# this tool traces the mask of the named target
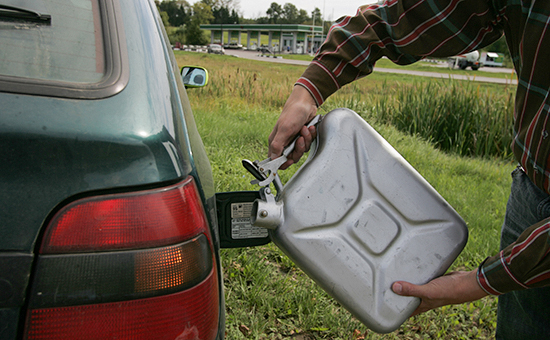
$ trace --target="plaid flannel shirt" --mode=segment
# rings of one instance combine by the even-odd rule
[[[342,17],[331,27],[327,39],[317,55],[296,84],[305,87],[320,106],[329,96],[343,86],[371,73],[376,61],[384,56],[397,64],[406,65],[428,56],[437,57],[447,57],[474,51],[490,44],[505,34],[518,79],[514,117],[515,136],[512,147],[515,156],[533,182],[545,192],[550,193],[550,139],[548,135],[549,123],[550,61],[546,58],[550,56],[550,1],[534,0],[388,0],[382,5],[368,5],[360,8],[355,16]],[[478,270],[478,282],[490,294],[496,295],[515,290],[550,285],[550,218],[527,229],[516,242],[495,256],[487,258]]]

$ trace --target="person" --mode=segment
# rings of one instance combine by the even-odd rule
[[[345,85],[370,74],[376,61],[384,56],[398,64],[409,64],[427,57],[448,57],[480,49],[505,36],[518,78],[515,103],[513,153],[520,166],[512,174],[512,185],[501,235],[501,251],[485,260],[476,270],[465,272],[453,272],[421,285],[400,281],[393,283],[392,290],[399,295],[420,297],[421,303],[414,315],[447,304],[457,304],[476,300],[488,295],[499,295],[496,339],[544,339],[550,336],[550,143],[548,130],[550,126],[550,64],[546,59],[550,52],[550,1],[534,0],[387,0],[384,4],[366,5],[360,8],[355,16],[342,17],[331,27],[326,40],[313,60],[296,83],[269,137],[269,157],[276,159],[296,135],[300,136],[283,169],[298,161],[316,136],[315,127],[306,128],[305,124],[317,114],[317,109],[332,94]]]

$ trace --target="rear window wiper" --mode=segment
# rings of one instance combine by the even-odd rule
[[[51,15],[40,10],[25,5],[29,1],[24,1],[19,0],[15,1],[11,0],[3,0],[0,4],[0,19],[13,19],[20,20],[29,21],[47,24],[51,24]],[[15,2],[20,2],[16,6]],[[35,5],[40,3],[41,2],[36,2]]]

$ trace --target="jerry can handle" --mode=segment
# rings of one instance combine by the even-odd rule
[[[282,188],[283,186],[277,173],[279,169],[288,159],[288,155],[294,150],[296,141],[299,137],[298,135],[283,151],[282,156],[275,159],[267,158],[261,162],[257,160],[252,162],[246,159],[242,161],[243,166],[257,179],[251,181],[251,184],[257,184],[262,187],[266,187],[273,181],[278,193]],[[308,127],[315,126],[321,121],[323,116],[317,114],[306,126]]]

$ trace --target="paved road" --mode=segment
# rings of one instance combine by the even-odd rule
[[[463,75],[459,75],[444,73],[409,70],[405,68],[399,69],[383,68],[375,67],[375,72],[384,72],[388,73],[414,75],[426,77],[439,78],[476,81],[503,84],[517,85],[517,80],[490,77],[474,75],[475,76]],[[261,56],[259,52],[240,50],[226,50],[226,54],[248,59],[267,61],[272,62],[307,66],[309,61],[296,60]],[[495,72],[511,74],[514,71],[510,69],[500,68],[483,67],[478,70],[481,72]],[[434,67],[447,67],[446,64],[434,65]]]

